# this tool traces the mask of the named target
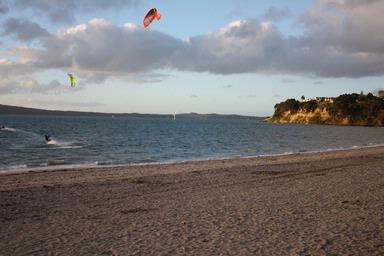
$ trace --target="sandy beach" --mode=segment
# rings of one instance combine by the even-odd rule
[[[219,160],[162,165],[112,167],[89,169],[71,169],[5,174],[0,174],[0,255],[384,255],[384,147],[343,151],[258,158]]]

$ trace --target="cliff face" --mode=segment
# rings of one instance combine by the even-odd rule
[[[366,95],[352,94],[346,94],[330,100],[313,100],[304,102],[300,102],[294,99],[289,99],[286,101],[275,105],[275,111],[274,115],[266,120],[267,122],[284,123],[318,124],[350,125],[369,126],[384,126],[384,100],[380,98],[376,97],[371,94]]]
[[[277,123],[289,123],[312,124],[333,124],[346,125],[350,125],[350,121],[346,118],[341,119],[336,122],[335,122],[327,110],[325,109],[316,108],[314,111],[310,111],[310,112],[303,110],[299,110],[299,111],[295,113],[291,113],[291,111],[287,111],[282,114],[281,116],[268,118],[267,121]]]

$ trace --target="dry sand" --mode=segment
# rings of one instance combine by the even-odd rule
[[[357,150],[261,158],[192,162],[182,164],[86,169],[75,169],[0,175],[0,255],[384,255],[384,147]]]

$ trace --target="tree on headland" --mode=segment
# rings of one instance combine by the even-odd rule
[[[294,99],[290,99],[275,105],[275,112],[272,118],[276,121],[280,119],[285,120],[287,116],[293,115],[300,111],[300,115],[305,117],[299,120],[306,120],[304,121],[296,121],[300,119],[294,118],[295,122],[301,122],[321,124],[345,124],[371,126],[384,126],[384,102],[383,98],[377,97],[370,93],[366,95],[354,93],[352,94],[344,94],[332,99],[332,101],[314,100],[304,101],[300,102]],[[320,115],[323,111],[325,115]],[[307,114],[308,118],[304,119]]]
[[[275,112],[274,116],[278,117],[283,115],[285,112],[290,111],[290,113],[295,113],[299,110],[300,104],[300,102],[295,99],[289,99],[285,101],[275,105]]]

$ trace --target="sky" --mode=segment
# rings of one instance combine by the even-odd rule
[[[143,113],[166,114],[193,112],[264,116],[273,114],[275,104],[290,98],[325,96],[336,96],[346,93],[375,92],[384,87],[384,39],[381,16],[384,11],[384,0],[297,0],[293,1],[215,0],[208,1],[166,0],[153,1],[135,0],[0,0],[0,104],[50,109],[126,113]],[[143,28],[142,21],[148,10],[154,6],[162,16],[161,20],[153,22],[148,29]],[[71,88],[67,73],[74,73],[79,83],[76,88]]]

